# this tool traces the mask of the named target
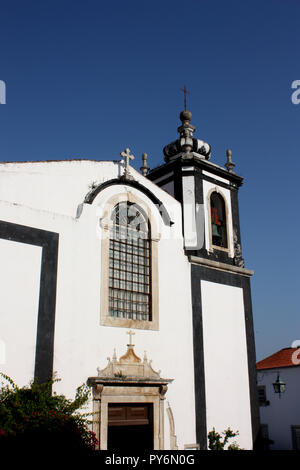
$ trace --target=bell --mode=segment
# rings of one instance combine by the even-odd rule
[[[221,235],[219,234],[217,225],[213,223],[212,226],[212,236],[215,237],[221,237]]]

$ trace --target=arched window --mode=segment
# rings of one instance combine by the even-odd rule
[[[210,197],[211,219],[211,227],[212,241],[212,245],[224,248],[228,248],[227,233],[227,224],[226,217],[225,202],[223,197],[218,193],[214,191]]]
[[[109,316],[126,319],[151,321],[151,239],[150,224],[144,211],[136,204],[125,201],[116,205],[112,211],[109,235]]]

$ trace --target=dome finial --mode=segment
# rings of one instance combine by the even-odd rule
[[[183,125],[190,125],[190,122],[192,118],[192,113],[190,111],[186,110],[185,110],[181,112],[179,117]]]
[[[184,111],[181,112],[179,116],[182,123],[182,124],[178,129],[179,134],[180,133],[181,137],[187,137],[192,138],[193,136],[193,132],[195,131],[195,127],[191,125],[190,121],[191,121],[192,117],[192,113],[186,109],[186,95],[190,93],[187,90],[185,84],[183,89],[181,89],[184,93]]]
[[[178,131],[180,135],[180,143],[184,152],[188,152],[192,151],[193,147],[193,134],[195,130],[195,128],[191,123],[192,115],[190,111],[186,110],[185,110],[180,113],[180,119],[182,123],[181,126],[178,127]]]
[[[203,141],[194,137],[194,133],[196,129],[191,123],[192,113],[186,109],[186,97],[189,93],[185,85],[183,89],[181,89],[184,93],[184,110],[180,114],[181,125],[177,129],[180,136],[177,140],[165,146],[163,150],[164,154],[164,158],[166,162],[179,158],[184,158],[186,159],[195,157],[209,160],[210,158],[211,149],[210,145]]]

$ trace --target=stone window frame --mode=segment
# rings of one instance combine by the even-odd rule
[[[129,191],[129,192],[117,194],[107,199],[104,204],[104,213],[100,220],[101,234],[101,302],[100,325],[105,326],[121,327],[128,328],[150,330],[158,331],[159,327],[159,310],[158,287],[158,244],[160,237],[155,219],[153,213],[149,204],[135,194]],[[110,219],[112,211],[116,205],[123,202],[136,204],[143,210],[147,217],[150,225],[151,263],[151,320],[138,320],[113,317],[109,315],[109,243],[110,229],[113,224]]]
[[[230,222],[229,217],[229,213],[227,201],[225,196],[219,187],[215,186],[215,187],[210,189],[207,194],[207,201],[208,219],[209,241],[209,251],[213,252],[215,250],[219,250],[228,253],[229,255],[231,251],[230,247],[231,243],[231,241],[229,237],[230,233],[229,232],[229,224]],[[222,247],[215,245],[214,246],[212,242],[211,211],[211,195],[215,192],[218,194],[223,198],[225,210],[226,226],[227,247]]]

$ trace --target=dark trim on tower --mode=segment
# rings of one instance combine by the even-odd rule
[[[201,450],[207,450],[207,431],[206,408],[205,377],[204,356],[203,333],[202,310],[202,302],[200,280],[198,273],[198,267],[194,265],[191,265],[192,311],[193,309],[193,339],[194,361],[195,402],[196,428],[196,438]]]
[[[251,415],[253,446],[255,451],[259,444],[260,417],[257,393],[257,382],[256,359],[255,341],[253,321],[252,302],[251,293],[250,278],[243,277],[242,281],[245,316],[245,323],[247,346],[248,363],[249,383],[250,393]]]
[[[178,163],[174,169],[174,195],[175,199],[179,201],[181,204],[183,201],[183,185],[182,176],[183,178],[181,167]]]
[[[233,225],[234,243],[234,260],[236,265],[244,265],[244,261],[242,257],[242,250],[241,239],[240,224],[239,211],[238,192],[237,188],[231,187],[231,201],[232,221]]]
[[[223,181],[218,180],[205,174],[203,174],[203,180],[207,180],[206,181],[218,186],[219,186],[225,189],[229,189],[230,190],[232,186],[232,184],[223,182]]]
[[[174,174],[172,174],[172,175],[165,179],[160,180],[159,182],[153,181],[153,183],[160,187],[162,187],[170,182],[174,182]]]
[[[199,265],[192,264],[191,268],[192,286],[193,322],[194,338],[194,357],[195,379],[196,422],[197,442],[202,443],[201,449],[206,449],[204,442],[204,435],[206,431],[206,409],[202,410],[205,405],[205,385],[204,362],[203,335],[202,313],[201,292],[201,280],[236,287],[243,288],[244,311],[247,348],[249,386],[253,447],[257,441],[260,423],[259,411],[257,393],[256,368],[256,359],[251,296],[250,278],[243,275],[227,272]],[[208,436],[205,436],[206,441]]]
[[[216,165],[207,160],[200,158],[193,157],[188,159],[177,156],[179,157],[165,164],[159,166],[150,170],[147,175],[147,178],[154,182],[157,179],[162,177],[169,172],[174,171],[175,168],[180,167],[194,166],[200,170],[204,170],[212,174],[212,176],[203,175],[203,179],[210,178],[214,179],[213,175],[218,176],[227,180],[233,185],[240,187],[243,183],[243,177],[240,176],[233,172],[229,172],[224,168],[218,165]],[[217,179],[216,179],[217,184],[223,183]]]
[[[162,201],[161,201],[147,188],[138,182],[134,180],[128,179],[123,179],[115,179],[109,180],[99,185],[86,195],[84,202],[90,204],[92,204],[94,200],[99,193],[105,189],[110,186],[117,185],[124,185],[132,187],[140,191],[146,195],[156,206],[162,218],[165,225],[170,226],[175,222],[172,222],[168,212]]]
[[[44,382],[52,378],[53,374],[54,342],[55,315],[56,297],[57,269],[59,234],[57,233],[12,223],[4,221],[0,221],[0,238],[16,242],[42,247],[41,263],[40,284],[36,346],[34,380],[40,383]]]

